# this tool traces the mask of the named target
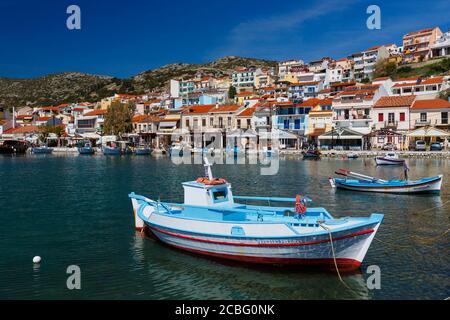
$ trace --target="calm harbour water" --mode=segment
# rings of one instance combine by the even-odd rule
[[[331,190],[327,179],[339,167],[383,177],[401,176],[401,168],[375,166],[372,159],[345,160],[341,159],[323,159],[319,161],[304,161],[294,157],[280,158],[280,172],[274,176],[261,176],[259,165],[214,165],[215,176],[223,177],[232,183],[235,195],[266,195],[291,197],[298,193],[309,195],[314,201],[311,205],[325,207],[335,216],[367,216],[374,212],[385,213],[385,218],[370,249],[359,272],[343,277],[352,290],[342,285],[334,272],[316,272],[292,268],[255,266],[209,259],[177,251],[152,240],[143,238],[134,229],[131,205],[127,195],[132,191],[157,199],[183,202],[181,182],[191,180],[203,174],[202,165],[174,165],[169,158],[84,156],[37,156],[29,155],[18,157],[0,156],[0,299],[298,299],[443,299],[450,296],[450,243],[448,235],[431,244],[423,241],[438,236],[449,228],[450,203],[441,208],[450,198],[450,160],[408,160],[411,178],[444,173],[444,185],[440,196],[408,196],[356,193]],[[81,269],[81,290],[67,290],[66,285],[66,267],[77,264]],[[381,290],[368,290],[366,286],[366,270],[369,265],[378,265],[381,269]],[[32,258],[39,254],[43,260],[38,267],[32,265]],[[421,212],[433,207],[440,207],[426,212]]]

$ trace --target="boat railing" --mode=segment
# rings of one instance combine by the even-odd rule
[[[233,196],[234,199],[239,200],[261,201],[276,202],[291,202],[295,203],[296,202],[296,198],[276,197],[268,197],[248,196]],[[304,199],[309,202],[312,202],[312,199],[303,196]]]

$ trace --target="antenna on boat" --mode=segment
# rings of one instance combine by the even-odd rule
[[[211,166],[212,168],[212,164],[211,164],[206,156],[204,156],[205,177],[206,175],[210,181],[211,180],[215,179],[213,177]]]

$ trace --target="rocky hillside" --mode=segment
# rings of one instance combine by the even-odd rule
[[[219,76],[228,75],[237,67],[275,67],[277,63],[272,61],[238,57],[226,57],[206,64],[188,64],[180,63],[167,65],[153,70],[146,71],[127,79],[122,79],[106,76],[102,76],[79,73],[68,73],[54,74],[38,78],[24,79],[0,78],[0,105],[6,107],[31,105],[54,105],[62,103],[81,101],[97,101],[102,98],[118,93],[140,94],[145,92],[162,90],[168,87],[169,80],[174,78],[179,79],[193,76],[197,74]]]

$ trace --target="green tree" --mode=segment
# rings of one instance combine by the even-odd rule
[[[367,77],[363,79],[362,78],[361,83],[366,84],[370,83],[370,78]]]
[[[228,92],[228,96],[230,100],[234,99],[237,93],[236,88],[234,86],[230,86]]]
[[[39,128],[39,140],[44,143],[45,143],[50,135],[51,134],[55,134],[58,138],[58,144],[61,137],[65,132],[65,130],[63,126],[59,125],[54,126],[50,125],[46,125]]]
[[[104,127],[104,134],[116,135],[120,136],[125,133],[129,133],[133,131],[132,123],[132,119],[134,114],[135,108],[135,104],[126,104],[119,102],[113,102],[109,108],[105,116]]]

